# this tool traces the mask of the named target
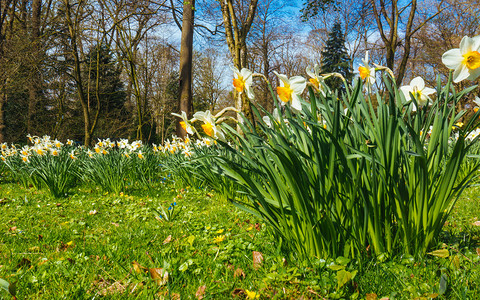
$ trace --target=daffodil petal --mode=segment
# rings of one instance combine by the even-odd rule
[[[289,84],[289,81],[287,76],[283,74],[278,74],[278,73],[274,71],[274,72],[279,79],[280,81],[280,85],[283,86],[286,84]]]
[[[411,80],[410,85],[412,87],[416,87],[417,89],[417,90],[421,91],[425,88],[425,84],[423,79],[422,78],[418,76]]]
[[[406,100],[410,100],[411,97],[410,94],[412,92],[412,88],[409,86],[402,86],[401,88],[400,86],[400,91],[403,93],[406,99]]]
[[[292,93],[292,102],[291,106],[294,110],[299,111],[303,110],[302,109],[301,101],[299,96],[298,95],[294,93],[293,95]]]
[[[463,64],[462,63],[463,58],[460,49],[451,49],[443,54],[442,58],[442,62],[447,68],[452,69],[456,69]]]
[[[479,49],[480,51],[480,34],[479,36],[473,37],[472,40],[473,40],[472,51],[479,51],[480,53]]]
[[[427,96],[432,94],[437,92],[436,91],[436,90],[432,88],[426,87],[422,90],[422,95],[426,95]]]
[[[463,64],[456,68],[453,74],[453,82],[457,83],[469,77],[470,75],[469,69],[464,65]]]
[[[464,36],[461,41],[460,44],[460,51],[462,55],[472,51],[472,46],[474,46],[475,42],[475,40],[467,36]]]
[[[480,75],[480,67],[472,70],[468,70],[470,71],[470,75],[466,78],[469,80],[476,80]]]
[[[306,87],[306,79],[300,76],[295,76],[290,78],[290,86],[294,93],[299,94],[303,93],[303,92]]]
[[[480,99],[477,95],[473,101],[477,106],[480,106]]]
[[[246,93],[247,97],[251,100],[254,100],[255,98],[255,96],[253,92],[253,87],[252,89],[251,85],[246,85]]]
[[[306,71],[307,75],[313,78],[317,77],[316,76],[314,72],[312,72],[312,71],[309,66],[308,68],[307,66]]]
[[[234,73],[235,78],[237,78],[243,75],[241,73],[236,67],[233,66],[230,66],[230,68]]]
[[[247,82],[247,80],[252,78],[253,73],[249,69],[243,68],[240,72],[241,76],[242,76],[244,81]]]

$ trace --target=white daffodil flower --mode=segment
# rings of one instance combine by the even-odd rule
[[[249,69],[244,68],[240,71],[235,67],[231,67],[232,71],[234,72],[233,85],[235,88],[237,92],[241,93],[246,92],[247,97],[252,100],[256,97],[255,96],[253,92],[252,83],[253,78],[252,75],[253,75],[252,71],[248,70]]]
[[[302,109],[300,96],[303,92],[306,87],[306,79],[300,76],[294,76],[289,79],[286,75],[280,74],[274,71],[280,81],[280,85],[277,89],[278,96],[282,102],[287,103],[291,101],[291,106],[294,110],[299,111]]]
[[[183,111],[182,110],[181,115],[174,113],[171,114],[178,117],[179,117],[183,120],[178,123],[181,125],[181,126],[188,134],[193,135],[194,133],[193,127],[194,126],[190,125],[187,115],[185,111]]]
[[[324,96],[326,95],[324,90],[324,86],[322,84],[324,80],[324,79],[320,74],[320,68],[318,64],[315,64],[313,70],[309,67],[306,68],[306,72],[309,77],[310,75],[309,81],[316,89],[318,91]]]
[[[204,122],[201,126],[206,134],[211,137],[213,138],[217,138],[221,140],[225,140],[225,137],[223,133],[220,128],[216,125],[214,117],[212,116],[210,111],[209,110],[205,111],[206,112],[200,111],[195,113],[194,116],[197,120]]]
[[[364,65],[359,67],[359,74],[362,80],[364,80],[367,84],[372,85],[375,83],[375,68],[371,68],[369,65],[369,60],[368,51],[366,51],[365,57],[366,58],[362,59],[363,64]]]
[[[473,101],[476,105],[475,109],[474,107],[474,112],[477,112],[479,110],[480,106],[480,98],[477,96],[475,96],[475,99]]]
[[[404,93],[406,100],[410,99],[410,94],[412,94],[415,99],[420,106],[425,106],[431,102],[430,95],[436,92],[436,90],[425,86],[424,80],[420,77],[417,77],[411,80],[410,85],[400,87],[400,90]],[[411,111],[416,111],[416,106],[414,105]]]
[[[480,76],[480,35],[472,38],[466,36],[461,39],[460,48],[451,49],[444,53],[442,57],[442,62],[450,69],[454,69],[453,78],[453,82],[457,83],[465,79],[474,80]]]

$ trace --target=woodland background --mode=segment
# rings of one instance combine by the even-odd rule
[[[265,75],[275,87],[277,81],[273,71],[291,76],[305,74],[305,67],[322,63],[322,53],[335,22],[340,22],[350,60],[350,68],[355,71],[368,49],[371,62],[390,67],[394,71],[398,84],[407,84],[415,76],[422,76],[430,87],[436,85],[437,75],[445,83],[449,72],[441,62],[441,55],[449,49],[457,48],[462,37],[480,35],[480,0],[462,1],[446,0],[408,1],[360,0],[354,2],[339,0],[311,0],[304,3],[280,0],[200,0],[188,2],[173,0],[0,0],[0,142],[18,143],[26,142],[26,135],[47,135],[64,140],[68,138],[89,145],[98,138],[127,138],[159,143],[177,133],[176,120],[170,113],[183,110],[190,114],[199,110],[217,111],[226,106],[234,106],[236,97],[231,83],[232,73],[228,67],[246,68]],[[256,103],[271,111],[273,103],[267,84],[260,80],[255,82]],[[461,103],[462,108],[470,108],[474,94]],[[248,115],[248,104],[244,98],[243,109]],[[475,83],[465,81],[458,89]],[[373,89],[381,91],[381,85]]]

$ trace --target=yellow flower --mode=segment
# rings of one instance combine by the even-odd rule
[[[181,114],[172,113],[172,115],[176,116],[182,119],[179,123],[184,130],[189,134],[194,134],[193,127],[189,123],[187,115],[185,111],[182,111]]]
[[[373,85],[375,82],[375,68],[371,68],[369,65],[368,51],[366,51],[365,57],[362,61],[364,65],[359,67],[359,74],[362,80],[365,80],[366,84]]]
[[[215,236],[214,241],[215,243],[219,243],[225,240],[226,236],[225,238],[225,235],[220,235],[216,237]]]
[[[231,67],[232,71],[234,72],[233,85],[235,88],[237,92],[241,93],[246,92],[247,97],[250,99],[254,99],[255,97],[252,87],[252,79],[253,79],[252,75],[253,75],[252,71],[248,70],[249,69],[244,68],[240,71],[236,68],[235,67]]]
[[[253,291],[245,290],[245,293],[247,297],[247,299],[258,299],[260,295]]]
[[[309,77],[310,75],[309,81],[315,88],[315,89],[321,93],[325,96],[325,89],[323,85],[322,86],[322,82],[324,82],[324,78],[320,75],[320,68],[318,64],[315,64],[313,70],[308,67],[306,68],[306,72]]]
[[[211,137],[213,137],[214,132],[212,124],[209,122],[206,123],[201,125],[201,126],[206,134]]]
[[[300,97],[306,87],[306,79],[300,76],[294,76],[288,79],[286,75],[280,74],[274,71],[280,81],[280,85],[277,89],[277,92],[281,101],[286,103],[291,101],[291,107],[299,112],[302,109]]]
[[[194,114],[194,118],[200,121],[204,122],[205,123],[201,125],[205,133],[209,136],[213,138],[217,138],[221,140],[225,140],[225,137],[220,127],[216,125],[215,120],[215,118],[210,114],[212,113],[208,110],[204,112],[202,111],[197,112]]]

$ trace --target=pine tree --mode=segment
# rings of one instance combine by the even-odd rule
[[[330,73],[334,72],[342,74],[348,83],[350,83],[353,77],[353,73],[351,63],[351,59],[347,52],[345,45],[345,38],[339,22],[336,22],[333,27],[322,53],[321,68],[321,73]],[[342,80],[337,77],[331,77],[326,80],[327,85],[333,90],[338,89],[344,90],[345,88]]]

